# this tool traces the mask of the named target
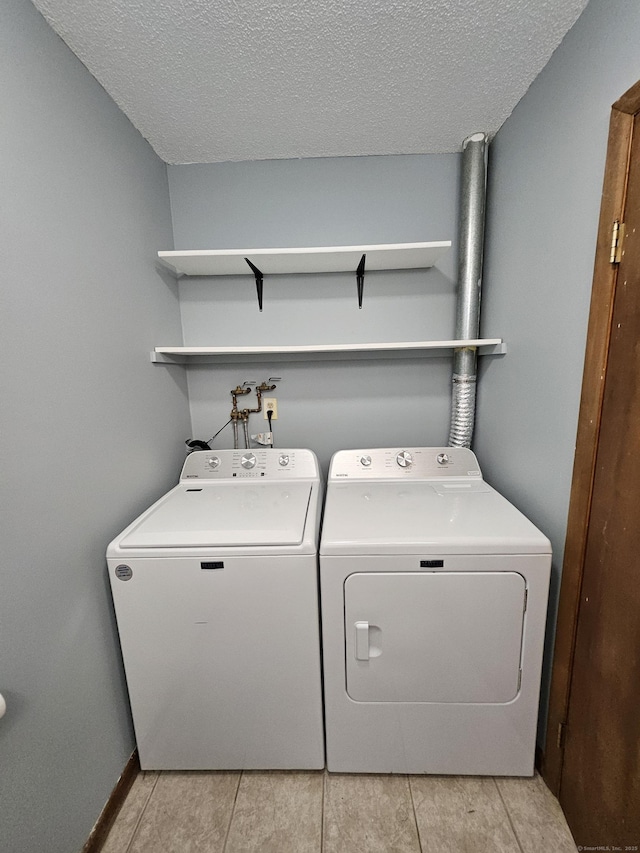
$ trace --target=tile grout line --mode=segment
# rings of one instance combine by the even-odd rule
[[[158,783],[162,771],[159,771],[155,781],[141,810],[128,843],[125,853],[130,853],[134,840],[147,807]]]
[[[521,853],[524,853],[524,851],[514,824],[508,808],[501,791],[497,781],[496,777],[492,777],[505,811],[517,844]]]
[[[417,836],[419,849],[419,853],[423,853],[421,838],[417,818],[411,783],[411,779],[408,774],[406,777],[408,784],[413,813]]]
[[[320,838],[320,853],[324,853],[324,821],[325,799],[326,773],[326,766],[322,772],[322,784],[321,807],[321,815]]]
[[[227,845],[236,805],[241,781],[243,777],[244,771],[240,771],[239,775],[232,808],[229,820],[222,850],[222,853],[225,853]]]

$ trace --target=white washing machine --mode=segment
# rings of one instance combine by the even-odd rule
[[[324,747],[319,626],[317,555],[322,494],[317,459],[310,450],[194,451],[185,461],[179,484],[153,505],[108,546],[107,560],[141,765],[143,769],[308,769],[324,767]]]
[[[343,450],[332,457],[320,549],[327,768],[334,772],[532,775],[552,547],[546,537],[483,479],[474,453],[464,448]]]

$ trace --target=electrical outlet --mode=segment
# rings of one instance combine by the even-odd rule
[[[272,420],[278,420],[277,398],[263,398],[263,405],[264,419],[267,420],[268,418],[267,412],[272,411]]]

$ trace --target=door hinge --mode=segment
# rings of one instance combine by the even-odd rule
[[[522,679],[522,669],[520,668],[518,673],[517,692],[519,692],[521,687]]]
[[[523,608],[523,613],[526,612],[527,608],[528,596],[528,589],[525,589],[524,601]]]
[[[616,264],[620,263],[622,256],[622,251],[626,228],[625,224],[617,220],[613,223],[611,244],[610,261],[611,264]]]
[[[565,744],[566,730],[567,725],[565,721],[558,724],[557,739],[557,749],[564,749]]]

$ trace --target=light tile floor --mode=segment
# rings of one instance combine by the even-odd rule
[[[576,848],[558,803],[540,777],[520,778],[357,775],[330,774],[325,772],[244,772],[140,772],[103,847],[103,853],[344,853],[575,853]]]

